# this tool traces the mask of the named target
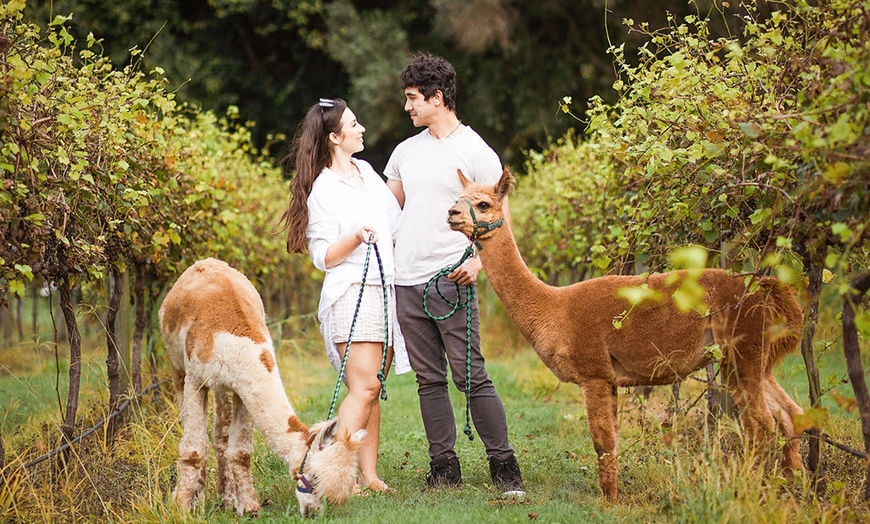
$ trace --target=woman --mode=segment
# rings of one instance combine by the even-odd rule
[[[322,99],[309,109],[293,140],[288,164],[295,160],[296,173],[292,180],[290,205],[282,217],[283,230],[287,231],[287,252],[309,252],[316,268],[326,272],[321,293],[318,314],[330,362],[339,370],[348,344],[351,324],[357,304],[369,240],[376,243],[383,266],[384,281],[389,301],[389,342],[385,376],[394,358],[396,374],[411,371],[402,337],[395,319],[393,238],[401,212],[395,197],[369,163],[351,156],[365,149],[362,141],[365,130],[342,99]],[[375,491],[390,490],[376,473],[380,419],[378,372],[381,368],[385,326],[383,292],[377,259],[372,248],[366,277],[362,302],[357,317],[345,370],[348,393],[338,409],[339,423],[351,433],[361,429],[368,431],[359,452],[359,486]]]

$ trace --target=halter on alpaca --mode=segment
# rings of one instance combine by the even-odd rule
[[[183,433],[179,443],[178,482],[173,498],[183,510],[188,511],[205,487],[209,441],[206,418],[209,391],[213,392],[215,403],[214,447],[218,465],[218,487],[225,507],[234,506],[238,514],[256,513],[260,508],[251,473],[254,426],[259,429],[270,449],[283,460],[291,473],[296,471],[305,456],[313,474],[309,492],[296,492],[300,513],[306,515],[322,511],[322,496],[334,503],[342,503],[352,494],[356,479],[358,449],[366,431],[350,435],[333,420],[316,424],[310,428],[300,421],[288,399],[278,370],[272,340],[266,322],[262,299],[248,279],[224,262],[210,258],[195,263],[182,274],[165,297],[159,313],[161,330],[173,369],[177,401],[183,424]]]
[[[721,369],[741,414],[746,433],[757,448],[771,441],[777,423],[786,440],[782,448],[782,466],[787,470],[802,468],[793,418],[803,412],[775,380],[772,369],[799,345],[804,316],[792,290],[772,278],[761,278],[755,291],[749,292],[742,278],[714,268],[700,271],[696,281],[703,289],[708,315],[681,312],[669,297],[687,275],[684,271],[642,276],[604,276],[560,287],[547,285],[534,276],[523,261],[510,228],[480,228],[480,224],[496,224],[505,217],[502,203],[514,182],[510,169],[505,169],[499,182],[492,186],[471,183],[459,172],[464,191],[447,215],[450,227],[486,248],[479,253],[489,281],[508,314],[543,362],[561,381],[578,384],[584,392],[590,432],[598,459],[599,484],[606,498],[614,503],[618,497],[618,449],[617,396],[619,387],[669,384],[682,379],[712,361],[708,347],[715,342],[722,350]],[[630,306],[618,290],[645,285],[664,299],[637,305],[617,330],[612,321]],[[479,221],[476,212],[489,222]]]

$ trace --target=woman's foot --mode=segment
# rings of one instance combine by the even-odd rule
[[[376,492],[390,493],[394,493],[396,491],[394,489],[389,487],[386,483],[381,480],[376,478],[376,479],[363,486],[363,491]]]

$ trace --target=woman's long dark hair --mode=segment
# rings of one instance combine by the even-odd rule
[[[297,129],[288,154],[282,161],[286,173],[291,176],[291,194],[288,208],[281,217],[281,232],[287,232],[286,248],[289,253],[303,253],[307,251],[306,232],[309,221],[307,199],[311,192],[315,180],[331,161],[332,147],[328,138],[330,133],[341,133],[341,119],[347,106],[346,101],[339,99],[322,99],[311,107]]]

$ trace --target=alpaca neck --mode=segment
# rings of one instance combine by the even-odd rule
[[[286,395],[280,378],[275,370],[271,375],[271,380],[254,384],[243,400],[254,421],[254,425],[261,433],[267,445],[273,453],[280,457],[291,470],[299,466],[307,449],[305,444],[307,433],[307,427],[299,420]]]
[[[489,282],[501,301],[511,319],[526,339],[534,346],[545,328],[544,323],[547,312],[544,307],[553,300],[554,288],[544,283],[534,276],[523,261],[509,226],[503,225],[495,230],[491,235],[481,241],[480,257]]]

